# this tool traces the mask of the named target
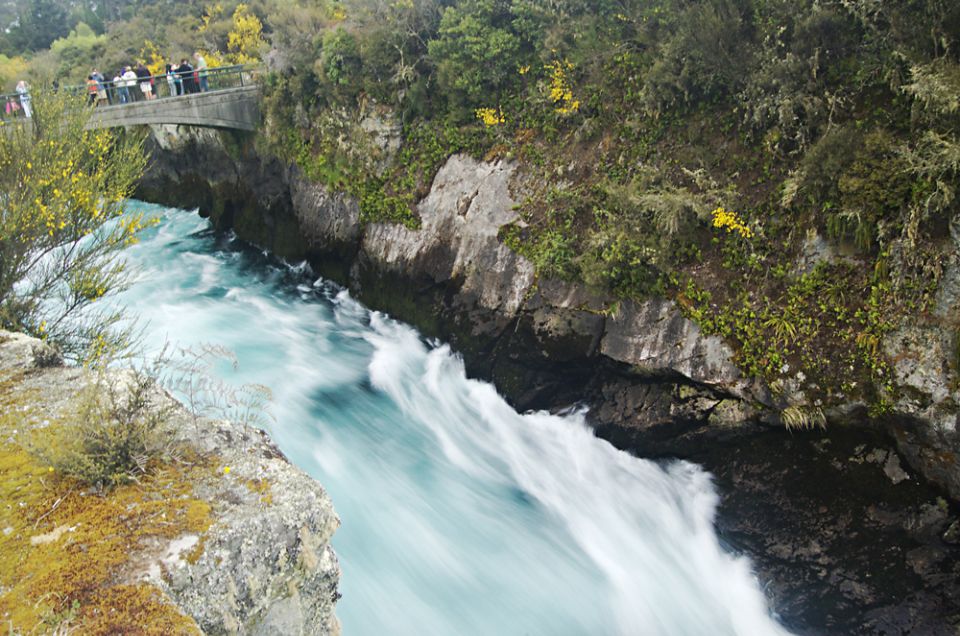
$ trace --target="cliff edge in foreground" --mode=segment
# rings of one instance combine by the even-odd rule
[[[227,421],[195,420],[186,409],[161,390],[153,389],[146,400],[150,412],[160,414],[178,451],[170,457],[151,460],[145,473],[102,494],[80,481],[59,475],[35,450],[80,426],[81,400],[97,378],[90,370],[56,365],[56,357],[42,342],[19,334],[0,331],[0,567],[0,619],[16,633],[75,628],[94,635],[142,628],[148,633],[339,634],[339,624],[334,613],[340,569],[329,540],[340,522],[323,487],[288,462],[262,431]],[[104,383],[122,393],[132,374],[128,372],[109,372]]]

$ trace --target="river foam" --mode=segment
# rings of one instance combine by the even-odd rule
[[[712,526],[718,499],[709,475],[691,463],[662,464],[635,458],[594,437],[582,412],[517,414],[488,383],[467,378],[462,361],[444,344],[426,342],[414,329],[363,307],[333,285],[305,278],[305,272],[285,267],[208,229],[206,222],[186,212],[141,204],[164,220],[126,254],[142,273],[121,299],[145,320],[149,342],[158,348],[166,339],[186,345],[209,342],[233,349],[241,365],[227,380],[263,383],[274,390],[272,435],[289,458],[327,487],[344,524],[333,540],[344,570],[338,612],[346,634],[544,634],[757,635],[786,633],[770,616],[747,559],[724,552]]]

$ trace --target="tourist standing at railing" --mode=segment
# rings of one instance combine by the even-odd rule
[[[182,59],[180,64],[177,69],[177,72],[181,79],[183,86],[183,92],[186,94],[192,94],[198,92],[197,82],[194,76],[194,70],[193,68],[186,59]]]
[[[209,91],[207,75],[207,63],[205,59],[198,50],[194,55],[197,62],[196,69],[199,81],[199,90],[202,92]]]
[[[122,76],[123,88],[121,96],[121,103],[127,103],[132,101],[134,94],[129,90],[135,87],[137,79],[136,73],[128,66],[124,68],[124,72]]]
[[[116,73],[112,81],[117,103],[123,104],[127,102],[129,98],[125,90],[124,81],[122,78],[122,69]]]
[[[97,83],[92,74],[87,77],[86,86],[88,94],[88,105],[92,106],[95,104],[97,97]]]
[[[102,106],[106,105],[108,103],[108,99],[106,87],[106,81],[103,75],[95,68],[92,73],[92,76],[96,83],[97,87],[96,95],[97,105]]]
[[[178,80],[173,71],[174,67],[172,63],[167,63],[165,66],[165,70],[166,80],[168,84],[169,92],[170,96],[176,96],[180,94],[180,88]]]
[[[139,82],[139,87],[142,94],[147,101],[152,100],[154,97],[152,89],[152,78],[151,73],[142,62],[139,62],[135,72]]]
[[[31,99],[28,86],[24,80],[20,80],[16,86],[16,91],[19,95],[20,103],[24,113],[25,117],[30,118],[32,117],[31,103]]]

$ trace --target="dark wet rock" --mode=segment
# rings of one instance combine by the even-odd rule
[[[894,486],[878,461],[865,461],[865,456],[877,450],[886,456],[896,456],[892,443],[879,432],[845,429],[832,430],[828,439],[820,433],[790,433],[769,428],[754,436],[729,441],[719,438],[687,456],[714,473],[721,500],[717,523],[723,539],[733,548],[749,553],[773,605],[789,627],[801,634],[955,634],[960,622],[960,549],[940,540],[948,525],[948,505],[938,490],[913,477]]]
[[[491,380],[516,407],[559,409],[585,402],[598,435],[641,456],[667,459],[679,457],[700,463],[714,474],[721,499],[716,525],[730,548],[750,554],[773,606],[799,634],[957,634],[960,627],[960,530],[949,497],[960,498],[960,476],[956,386],[945,373],[954,342],[927,326],[891,335],[885,343],[899,383],[907,389],[889,420],[870,423],[865,404],[851,403],[828,409],[828,431],[791,433],[770,424],[774,399],[764,386],[745,380],[736,367],[732,351],[721,339],[706,336],[667,299],[616,303],[580,285],[536,278],[531,264],[498,242],[499,227],[517,220],[512,192],[523,192],[510,162],[485,163],[461,156],[451,158],[438,173],[429,194],[417,207],[423,226],[415,231],[396,225],[373,224],[361,229],[356,202],[303,180],[298,171],[255,156],[249,143],[231,151],[221,139],[184,133],[185,142],[155,145],[154,166],[141,193],[152,200],[198,208],[223,227],[286,258],[307,258],[318,273],[347,286],[362,302],[417,326],[428,337],[442,338],[463,355],[469,375]],[[937,311],[956,317],[957,257],[948,263]],[[806,405],[805,379],[792,377],[778,405]],[[833,255],[812,244],[804,268]],[[207,170],[214,157],[224,166]]]
[[[960,546],[960,520],[955,520],[947,527],[942,536],[943,541],[948,544],[954,546]]]

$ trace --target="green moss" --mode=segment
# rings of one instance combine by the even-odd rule
[[[192,463],[155,464],[139,482],[117,487],[104,496],[89,493],[83,484],[57,474],[17,442],[22,433],[0,445],[0,518],[0,618],[15,633],[49,632],[59,625],[94,634],[116,633],[130,628],[155,630],[141,633],[199,633],[191,619],[181,616],[164,598],[160,591],[146,584],[124,585],[132,559],[150,542],[172,539],[186,533],[204,534],[212,522],[211,505],[193,496],[193,483],[209,471],[208,460],[193,459]],[[17,390],[17,383],[7,377],[0,392],[6,405],[0,418],[0,430],[6,438],[30,425],[18,410],[28,404],[39,410],[35,392]],[[44,413],[50,436],[71,425],[69,413]]]

